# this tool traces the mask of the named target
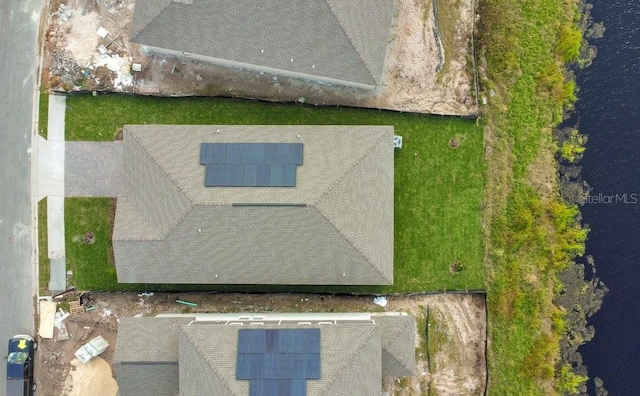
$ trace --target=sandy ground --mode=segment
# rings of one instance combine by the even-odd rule
[[[76,359],[70,361],[70,370],[65,380],[62,394],[73,396],[84,396],[88,395],[97,396],[116,396],[118,393],[118,387],[109,364],[102,357],[97,357],[85,364]]]
[[[439,0],[437,10],[441,40],[434,33],[436,26],[432,0],[398,0],[396,25],[391,32],[382,84],[373,91],[317,83],[263,73],[258,73],[217,66],[184,57],[178,57],[147,51],[136,44],[127,41],[135,3],[131,0],[51,0],[45,36],[45,52],[44,83],[56,91],[107,91],[169,96],[223,96],[287,102],[300,102],[318,105],[342,105],[427,113],[473,116],[478,113],[473,73],[472,36],[475,17],[473,0]],[[100,26],[109,32],[105,38],[100,37],[96,32]],[[133,63],[139,63],[143,69],[139,72],[130,70]],[[103,54],[97,49],[102,45],[107,51]]]
[[[94,310],[65,319],[69,335],[69,340],[41,339],[38,355],[39,369],[36,374],[39,396],[86,395],[111,396],[115,385],[111,369],[103,363],[110,364],[113,358],[119,317],[154,316],[160,313],[235,312],[365,312],[400,311],[415,315],[417,319],[416,340],[417,356],[415,376],[400,379],[384,378],[384,390],[387,395],[425,395],[431,386],[434,395],[480,395],[484,392],[486,371],[485,354],[486,321],[484,296],[465,294],[442,294],[407,297],[389,296],[386,308],[375,305],[372,297],[296,294],[233,294],[195,293],[173,294],[161,293],[148,296],[131,293],[92,293]],[[427,311],[432,315],[440,314],[449,343],[428,362],[424,346],[426,341],[426,328],[425,315]],[[86,342],[99,335],[103,336],[111,345],[95,363],[84,365],[76,361],[73,353]],[[193,308],[175,303],[176,298],[196,303],[198,307]],[[70,301],[78,298],[72,294],[66,296]]]

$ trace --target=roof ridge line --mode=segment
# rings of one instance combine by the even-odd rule
[[[189,334],[184,328],[190,325],[184,325],[186,326],[181,326],[180,330],[187,338],[191,343],[193,347],[210,368],[213,373],[216,377],[218,381],[217,382],[226,390],[228,395],[235,395],[229,388],[227,381],[224,380],[224,377],[219,374],[215,367],[204,354],[202,350],[199,347],[199,343],[195,343],[193,339]]]
[[[323,199],[335,188],[342,183],[342,182],[356,167],[362,163],[367,156],[371,154],[378,145],[383,138],[386,138],[383,133],[379,138],[373,142],[371,146],[367,148],[359,158],[347,169],[343,172],[341,176],[337,178],[334,182],[330,183],[329,185],[318,197],[311,205],[315,207],[322,202]]]
[[[364,255],[362,251],[358,248],[336,227],[334,223],[329,220],[316,206],[311,207],[318,212],[322,218],[324,218],[334,230],[346,240],[349,244],[366,262],[370,264],[370,266],[384,279],[388,279],[372,262],[368,257]]]
[[[370,155],[382,140],[387,138],[382,134],[351,166],[337,179],[332,183],[328,187],[311,206],[315,208],[327,221],[358,253],[360,255],[380,274],[383,279],[389,280],[387,276],[374,264],[372,260],[363,253],[344,233],[340,231],[332,221],[327,217],[323,211],[318,208],[318,206],[327,195],[343,182],[343,181],[351,172],[354,169],[364,161],[364,159]],[[391,280],[393,283],[393,274]]]
[[[331,13],[334,17],[339,25],[342,32],[344,33],[348,40],[349,44],[353,47],[355,51],[358,55],[358,57],[364,66],[370,76],[377,85],[378,83],[378,78],[375,77],[367,62],[363,58],[363,57],[358,48],[354,43],[353,40],[348,33],[340,19],[336,14],[330,4],[329,0],[324,0],[328,7]]]
[[[336,373],[340,373],[344,374],[346,370],[343,370],[343,368],[349,365],[352,359],[351,358],[356,355],[368,345],[368,343],[374,335],[370,332],[368,336],[359,344],[357,348],[355,348],[353,352],[348,355],[348,359],[344,359],[344,363],[340,365],[336,371]],[[380,330],[380,326],[374,324],[373,328]],[[334,380],[330,382],[330,386],[336,381]],[[323,393],[327,389],[323,389]]]
[[[177,220],[174,225],[170,227],[166,233],[162,234],[162,239],[142,240],[140,241],[159,241],[166,240],[167,236],[178,226],[193,209],[194,205],[195,207],[193,200],[189,196],[180,186],[169,174],[161,165],[151,154],[146,146],[137,138],[135,133],[130,133],[129,138],[133,137],[133,140],[142,148],[144,152],[155,166],[159,169],[169,182],[172,185],[176,187],[189,203],[189,207],[184,212]]]
[[[159,7],[155,13],[152,17],[148,19],[144,25],[139,27],[138,31],[134,33],[132,30],[129,34],[130,39],[133,33],[133,37],[134,36],[137,36],[145,30],[148,26],[150,24],[167,8],[175,1],[173,0],[164,0],[166,1],[166,3],[163,7]],[[155,2],[159,0],[151,0]],[[133,27],[132,25],[131,28]]]

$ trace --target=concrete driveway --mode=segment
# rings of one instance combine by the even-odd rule
[[[122,190],[123,154],[122,141],[108,142],[71,142],[67,141],[65,145],[65,197],[117,197]]]

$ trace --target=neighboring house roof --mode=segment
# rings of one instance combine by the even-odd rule
[[[114,356],[114,370],[119,384],[121,396],[133,395],[174,396],[178,394],[178,334],[179,326],[189,324],[195,318],[181,317],[174,317],[170,318],[137,318],[133,320],[123,317],[119,325],[116,349]]]
[[[229,61],[244,65],[297,74],[313,79],[317,77],[371,86],[380,85],[386,53],[391,34],[396,0],[277,0],[263,1],[227,0],[136,0],[130,36],[131,41],[152,47],[205,56],[218,63]]]
[[[236,380],[236,371],[239,329],[297,329],[320,328],[320,380],[307,380],[307,395],[372,395],[381,393],[382,376],[395,376],[397,371],[385,373],[385,354],[397,354],[384,348],[389,344],[389,337],[395,337],[405,331],[394,331],[394,326],[408,328],[407,324],[413,323],[414,327],[401,339],[394,341],[396,351],[401,343],[406,343],[404,356],[398,356],[404,363],[414,365],[415,323],[413,317],[396,315],[380,320],[381,315],[372,315],[369,320],[337,320],[330,324],[320,324],[312,319],[304,322],[286,321],[269,321],[267,313],[260,327],[247,322],[224,322],[202,319],[192,322],[194,317],[122,318],[117,337],[114,365],[121,395],[159,396],[224,395],[249,395],[249,380]],[[307,314],[306,319],[313,318],[313,314]]]
[[[393,284],[393,126],[164,126],[124,126],[125,185],[123,194],[118,197],[113,242],[118,281],[129,283],[271,284]],[[304,163],[297,166],[297,183],[295,187],[204,187],[205,167],[199,164],[201,143],[217,142],[304,143]],[[251,206],[263,204],[285,204],[285,206]],[[249,206],[232,206],[239,203]]]

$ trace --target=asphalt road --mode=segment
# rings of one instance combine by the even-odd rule
[[[37,38],[42,0],[0,0],[0,276],[0,347],[2,357],[6,357],[7,339],[17,333],[34,334],[34,322],[35,269],[32,263],[30,160],[30,151],[33,121],[34,90],[37,83],[36,72]],[[0,377],[0,393],[4,393],[6,377],[6,360],[2,359]]]

